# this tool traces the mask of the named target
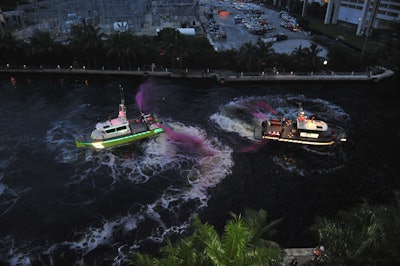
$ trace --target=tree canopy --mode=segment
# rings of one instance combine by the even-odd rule
[[[49,32],[38,32],[30,38],[24,41],[17,39],[9,33],[0,38],[0,61],[10,65],[47,66],[54,67],[60,65],[68,68],[72,64],[94,69],[105,67],[109,69],[137,69],[145,65],[156,64],[164,68],[217,69],[229,69],[243,72],[260,73],[268,69],[276,68],[288,71],[309,72],[323,69],[322,61],[325,59],[319,56],[321,49],[315,42],[308,47],[299,46],[290,54],[275,53],[271,43],[264,43],[260,41],[256,43],[246,42],[238,49],[233,49],[225,51],[216,51],[205,36],[189,36],[179,33],[176,29],[166,28],[160,31],[157,36],[137,36],[128,32],[104,34],[101,28],[88,24],[72,26],[69,38],[64,42],[56,41]],[[363,55],[342,47],[330,47],[328,51],[329,63],[329,69],[336,71],[365,71],[368,65],[375,65],[380,63],[387,67],[398,67],[399,61],[399,42],[388,40],[374,52]]]
[[[400,259],[400,192],[395,192],[395,203],[392,207],[387,205],[375,206],[364,203],[349,210],[339,212],[335,218],[318,218],[312,228],[316,234],[319,242],[324,244],[327,249],[329,256],[327,264],[332,265],[399,265]]]
[[[246,211],[246,215],[244,218],[240,215],[232,214],[232,219],[226,223],[223,234],[220,236],[217,232],[214,227],[206,223],[202,223],[198,217],[194,217],[193,223],[194,227],[193,233],[189,236],[182,238],[175,243],[168,241],[166,246],[162,248],[160,257],[154,257],[139,253],[136,254],[132,261],[132,265],[197,265],[201,266],[210,265],[226,266],[259,265],[280,265],[283,255],[283,250],[274,242],[267,239],[273,231],[279,220],[266,224],[267,213],[262,210],[258,212],[254,211]]]

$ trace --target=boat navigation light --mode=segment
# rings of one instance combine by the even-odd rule
[[[92,143],[93,146],[98,149],[102,149],[105,148],[102,143]]]

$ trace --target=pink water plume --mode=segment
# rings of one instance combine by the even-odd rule
[[[140,112],[142,112],[143,109],[141,108],[143,107],[144,95],[146,88],[148,84],[144,83],[145,84],[141,84],[135,98],[136,98],[136,103]]]
[[[252,111],[251,113],[260,123],[268,118],[269,114],[271,113],[276,115],[277,113],[270,105],[265,102],[260,100],[261,101],[255,101],[254,106],[263,108],[264,109],[269,113],[267,114],[263,112],[257,108],[257,111]],[[269,140],[262,139],[262,140],[255,142],[248,146],[244,147],[243,148],[238,151],[240,152],[251,153],[256,152],[262,148],[268,141]]]
[[[140,112],[144,112],[148,111],[146,108],[148,104],[148,101],[152,99],[154,92],[154,84],[151,83],[151,81],[145,81],[147,82],[141,84],[135,98],[136,99],[136,103]]]
[[[252,115],[259,120],[262,121],[266,120],[268,117],[269,116],[261,112],[251,112]]]
[[[253,104],[256,106],[258,106],[263,108],[269,112],[274,114],[276,115],[277,113],[270,105],[263,101],[258,101]]]
[[[158,126],[164,129],[164,130],[172,140],[180,142],[184,144],[188,147],[193,148],[199,148],[203,147],[204,144],[204,140],[198,137],[194,136],[188,134],[175,132],[171,129],[162,125],[160,125]]]
[[[252,153],[256,152],[262,148],[267,142],[268,144],[268,140],[264,139],[262,139],[262,140],[255,142],[251,145],[244,147],[243,148],[239,150],[239,152],[248,153]]]

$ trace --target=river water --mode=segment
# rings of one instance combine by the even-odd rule
[[[376,204],[393,203],[393,189],[400,189],[398,148],[400,135],[398,82],[395,78],[378,83],[283,83],[220,85],[210,82],[158,79],[68,78],[52,77],[0,76],[0,87],[0,262],[12,265],[29,265],[33,264],[70,265],[81,259],[90,265],[119,265],[137,249],[153,252],[166,237],[174,239],[185,233],[192,215],[196,214],[221,230],[230,212],[239,213],[246,209],[266,209],[269,220],[283,218],[274,240],[284,247],[309,247],[317,244],[308,229],[317,216],[333,216],[339,209],[346,209],[364,201]],[[98,151],[75,148],[73,139],[81,129],[94,126],[96,122],[117,114],[120,99],[119,84],[124,87],[128,115],[136,115],[140,111],[155,112],[169,129],[167,133],[124,147]],[[254,140],[253,129],[260,121],[275,114],[295,117],[300,102],[308,114],[346,128],[349,141],[342,145],[326,148],[316,148],[298,145]]]

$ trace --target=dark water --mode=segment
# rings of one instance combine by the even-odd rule
[[[202,219],[221,229],[232,211],[240,214],[246,208],[267,210],[270,219],[284,218],[274,240],[285,247],[302,247],[316,245],[308,229],[317,215],[332,216],[340,209],[346,209],[365,200],[374,204],[393,203],[393,190],[400,189],[398,148],[400,135],[398,77],[377,84],[355,83],[334,83],[326,84],[288,83],[224,85],[171,80],[108,79],[93,78],[86,80],[63,79],[52,77],[17,77],[1,76],[0,84],[0,262],[13,265],[47,264],[56,265],[71,265],[82,258],[87,264],[118,265],[137,249],[154,251],[163,239],[184,234],[192,215],[198,213]],[[110,150],[97,151],[76,149],[72,140],[81,129],[94,126],[98,120],[117,115],[119,99],[118,83],[124,85],[128,114],[136,115],[139,105],[144,111],[155,112],[173,131],[132,145]],[[256,142],[253,138],[253,130],[263,117],[271,116],[273,112],[290,117],[296,115],[298,101],[302,103],[305,111],[309,114],[345,128],[348,134],[348,142],[343,145],[327,148],[318,148],[270,142]]]

